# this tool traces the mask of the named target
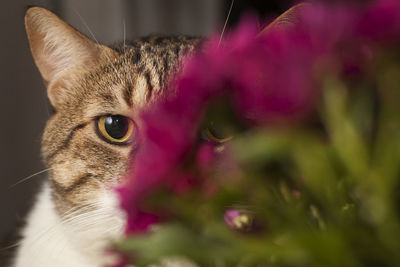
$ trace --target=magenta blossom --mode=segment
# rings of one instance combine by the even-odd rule
[[[230,209],[225,212],[224,219],[225,223],[232,229],[242,231],[249,231],[251,228],[253,222],[253,218],[249,212],[240,211],[235,209]]]
[[[122,206],[128,216],[127,233],[145,232],[152,224],[160,221],[159,214],[146,204],[146,199],[160,188],[179,194],[207,186],[213,194],[218,186],[209,183],[207,178],[215,158],[212,147],[199,145],[198,134],[208,104],[212,100],[222,96],[234,107],[236,121],[245,122],[248,127],[256,125],[273,125],[306,118],[315,108],[316,100],[319,96],[321,89],[318,83],[319,79],[328,73],[332,75],[341,75],[362,70],[371,56],[375,44],[384,42],[390,44],[391,39],[400,35],[400,2],[396,0],[380,0],[367,4],[352,5],[319,3],[307,6],[299,11],[297,22],[290,27],[272,29],[262,36],[256,38],[258,32],[255,21],[247,19],[224,40],[220,43],[217,37],[211,38],[205,43],[201,51],[185,62],[183,70],[176,78],[173,87],[177,88],[175,96],[165,99],[142,114],[143,125],[140,137],[140,148],[133,162],[133,172],[128,182],[120,191]],[[226,219],[230,222],[234,219],[234,211],[227,213]]]

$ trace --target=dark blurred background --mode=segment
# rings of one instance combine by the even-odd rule
[[[0,107],[1,111],[0,122],[1,127],[0,150],[0,198],[0,241],[17,226],[22,224],[27,211],[34,201],[34,196],[40,187],[40,183],[46,176],[45,172],[23,181],[23,179],[41,171],[45,168],[41,162],[40,153],[40,145],[41,133],[49,114],[44,85],[31,57],[24,29],[23,20],[25,9],[30,5],[37,5],[45,7],[55,12],[65,20],[87,35],[92,38],[85,24],[89,26],[98,41],[107,44],[111,44],[123,40],[125,26],[127,39],[132,39],[138,36],[154,33],[181,33],[199,36],[204,36],[217,29],[221,29],[225,21],[231,4],[231,0],[63,0],[43,0],[39,1],[17,0],[2,0],[2,7],[0,11],[0,84],[1,88]],[[294,3],[288,0],[235,0],[232,12],[228,22],[230,26],[234,25],[245,11],[251,10],[256,13],[262,18],[271,18],[281,13]]]

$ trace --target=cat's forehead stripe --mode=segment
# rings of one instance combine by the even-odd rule
[[[108,75],[117,75],[112,71],[117,69],[118,75],[123,78],[124,86],[121,90],[122,98],[129,108],[138,108],[151,100],[165,86],[169,74],[175,70],[180,59],[184,54],[183,50],[193,50],[198,39],[179,37],[159,37],[150,37],[134,41],[130,44],[121,46],[114,48],[122,57],[108,66],[106,69]]]
[[[123,98],[129,107],[132,108],[133,106],[133,97],[132,93],[133,89],[133,85],[134,84],[130,83],[126,85],[125,90],[123,90]]]
[[[153,93],[154,87],[152,84],[150,71],[148,71],[144,74],[145,78],[147,87],[147,92],[146,97],[147,103],[151,98]]]

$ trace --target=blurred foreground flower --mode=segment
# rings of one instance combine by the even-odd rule
[[[395,0],[378,0],[359,4],[316,3],[295,8],[281,17],[259,35],[255,21],[248,17],[220,43],[218,37],[211,37],[203,46],[202,50],[188,60],[170,88],[176,88],[176,94],[165,99],[142,115],[143,123],[140,148],[133,162],[133,173],[126,185],[119,189],[122,207],[128,215],[127,238],[116,247],[139,265],[154,263],[171,256],[184,256],[204,266],[400,266],[400,242],[399,181],[400,165],[400,54],[400,2]]]

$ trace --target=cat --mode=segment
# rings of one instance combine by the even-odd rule
[[[107,252],[108,246],[114,241],[123,236],[125,221],[124,214],[118,208],[118,198],[114,190],[124,179],[129,172],[131,160],[138,148],[137,134],[141,125],[138,114],[158,99],[165,96],[164,88],[176,71],[181,67],[183,59],[200,47],[204,39],[186,36],[152,36],[109,47],[94,42],[48,10],[40,7],[31,7],[26,11],[25,24],[32,55],[47,88],[47,94],[54,111],[46,125],[42,140],[42,157],[45,164],[49,169],[49,175],[40,192],[22,230],[22,239],[11,267],[42,267],[46,266],[65,267],[94,267],[112,264],[115,260],[114,254]],[[281,27],[291,21],[296,10],[292,9],[271,23],[272,27]],[[262,34],[270,30],[270,26],[263,29]]]
[[[152,36],[112,47],[104,46],[92,41],[48,10],[38,7],[32,7],[27,10],[25,17],[26,30],[33,58],[43,78],[54,113],[47,122],[42,139],[42,157],[45,164],[50,169],[48,179],[45,183],[27,220],[27,224],[22,233],[23,237],[12,266],[16,267],[71,266],[77,267],[102,266],[110,264],[113,257],[104,252],[110,242],[122,236],[124,227],[124,217],[118,208],[118,199],[113,190],[124,178],[129,171],[130,160],[137,147],[136,135],[141,123],[137,116],[142,109],[163,95],[162,89],[185,55],[191,53],[200,42],[200,38],[185,36]]]

